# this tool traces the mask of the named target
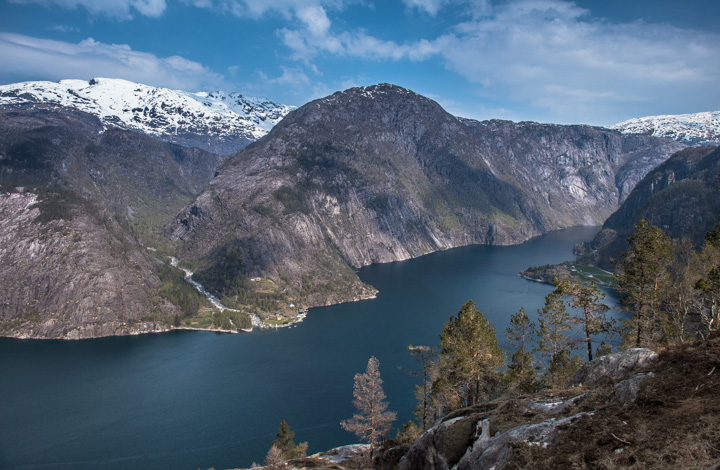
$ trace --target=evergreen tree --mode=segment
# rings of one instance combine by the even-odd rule
[[[415,346],[409,345],[407,348],[413,356],[415,356],[420,364],[422,370],[411,372],[414,376],[422,379],[422,384],[416,386],[415,392],[415,396],[418,402],[414,413],[420,426],[423,431],[427,430],[434,421],[438,418],[433,402],[432,391],[432,384],[437,376],[437,370],[432,360],[436,353],[435,349],[428,346]]]
[[[278,431],[276,435],[277,439],[273,441],[272,446],[278,448],[283,456],[286,460],[304,457],[309,443],[305,442],[295,445],[294,440],[295,432],[290,430],[289,426],[285,420],[282,420]]]
[[[406,424],[402,425],[402,428],[397,431],[395,439],[396,443],[401,444],[411,444],[420,436],[422,432],[420,428],[416,425],[414,421],[410,420]]]
[[[673,251],[673,259],[668,269],[668,276],[662,290],[663,294],[662,299],[664,314],[660,325],[661,333],[660,341],[664,343],[683,343],[691,337],[688,333],[688,327],[696,322],[694,318],[702,308],[702,301],[696,288],[696,281],[700,277],[699,258],[689,240],[685,239],[680,241],[674,240],[672,245]]]
[[[702,273],[700,279],[696,281],[695,288],[699,294],[701,305],[698,313],[703,335],[720,329],[720,219],[715,227],[711,231],[706,234],[705,239],[706,243],[698,257],[699,271]]]
[[[569,298],[569,306],[581,310],[581,316],[571,318],[571,321],[581,325],[584,336],[583,342],[585,342],[588,362],[593,359],[592,340],[592,336],[610,331],[611,323],[605,314],[610,308],[602,302],[605,296],[604,292],[602,292],[595,281],[585,284],[568,279],[562,280],[555,280],[556,288],[563,294]]]
[[[577,366],[576,361],[571,360],[569,338],[566,332],[571,329],[570,317],[563,299],[564,295],[560,289],[556,288],[546,296],[543,308],[538,310],[539,329],[536,349],[540,354],[546,367],[545,380],[547,387],[562,387]]]
[[[513,351],[510,357],[510,363],[506,375],[508,388],[511,392],[518,391],[522,393],[531,393],[537,390],[538,384],[535,373],[535,360],[529,347],[533,340],[536,334],[535,322],[531,322],[522,306],[517,313],[512,315],[510,321],[510,326],[506,330],[505,335],[508,345]]]
[[[720,218],[714,228],[705,235],[705,245],[699,256],[699,264],[703,265],[701,269],[703,273],[701,278],[697,281],[695,287],[700,293],[700,300],[703,304],[699,310],[700,323],[702,329],[701,333],[704,334],[714,331],[720,330]],[[717,180],[720,184],[720,175]]]
[[[433,393],[448,407],[453,408],[472,405],[491,398],[497,394],[500,381],[498,370],[504,363],[503,351],[498,347],[495,327],[476,309],[473,301],[468,301],[461,308],[456,317],[451,316],[441,331],[440,340],[439,376],[433,385]]]
[[[633,235],[628,240],[630,247],[622,256],[622,260],[618,264],[616,278],[619,292],[624,295],[621,301],[622,308],[632,314],[632,318],[626,322],[632,336],[628,338],[635,347],[647,346],[656,342],[655,334],[658,323],[662,320],[661,313],[662,282],[667,275],[667,267],[671,261],[672,253],[670,239],[657,227],[649,224],[643,216],[635,226]]]
[[[345,420],[340,423],[344,430],[354,433],[359,438],[370,444],[371,451],[378,442],[386,435],[396,418],[396,413],[387,411],[388,404],[384,401],[386,397],[382,388],[382,381],[379,370],[379,362],[375,357],[371,357],[368,362],[366,372],[362,374],[356,374],[354,380],[353,404],[358,411],[351,419]]]

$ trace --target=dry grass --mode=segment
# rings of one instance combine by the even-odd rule
[[[600,470],[629,469],[704,469],[720,463],[720,337],[693,345],[672,347],[661,352],[659,360],[650,368],[657,375],[643,383],[636,402],[623,406],[614,401],[612,387],[598,388],[577,405],[583,411],[595,410],[593,414],[585,417],[558,434],[553,444],[545,448],[520,444],[514,446],[511,461],[504,469],[595,469]]]

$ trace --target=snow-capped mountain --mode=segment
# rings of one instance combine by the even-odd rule
[[[192,93],[149,86],[120,79],[95,78],[89,81],[75,80],[63,80],[59,82],[35,81],[0,86],[0,105],[39,103],[71,107],[97,116],[106,124],[142,132],[163,140],[186,146],[196,147],[223,155],[229,155],[263,136],[293,108],[267,100],[243,96],[237,93],[211,92]]]
[[[642,134],[670,138],[682,142],[693,144],[705,144],[720,145],[720,111],[713,112],[704,112],[692,114],[652,116],[632,119],[612,126],[609,128],[618,130],[624,134]]]

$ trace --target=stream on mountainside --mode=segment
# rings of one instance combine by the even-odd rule
[[[283,419],[296,432],[295,442],[308,441],[310,453],[356,442],[356,437],[342,430],[338,422],[352,416],[353,375],[364,370],[370,356],[377,356],[390,409],[398,413],[396,427],[412,418],[416,380],[403,369],[417,366],[405,347],[412,345],[436,345],[442,325],[470,298],[494,324],[502,347],[509,316],[523,306],[532,318],[553,287],[521,278],[517,273],[528,266],[555,263],[572,258],[572,248],[577,242],[590,240],[598,229],[583,227],[555,232],[516,246],[475,246],[447,250],[407,261],[371,266],[358,270],[361,279],[379,289],[378,298],[328,307],[311,309],[305,321],[290,328],[255,331],[241,336],[198,331],[186,331],[73,341],[0,339],[0,391],[0,469],[161,469],[234,468],[262,462]],[[607,296],[608,305],[617,301]]]
[[[179,260],[174,257],[170,257],[171,263],[172,266],[182,270],[185,275],[185,280],[189,283],[215,307],[222,311],[226,310],[234,312],[238,312],[243,313],[239,310],[230,308],[222,304],[220,300],[208,291],[198,282],[192,279],[193,271],[179,266]],[[261,318],[256,313],[244,313],[250,317],[253,328],[257,327],[260,328],[265,327],[265,325]]]

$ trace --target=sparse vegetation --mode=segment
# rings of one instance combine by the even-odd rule
[[[163,263],[158,266],[158,275],[162,283],[158,290],[158,294],[163,298],[168,300],[179,307],[182,313],[183,317],[187,318],[197,314],[200,307],[205,303],[205,299],[199,294],[195,288],[185,281],[184,277],[184,273],[180,270]]]

